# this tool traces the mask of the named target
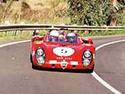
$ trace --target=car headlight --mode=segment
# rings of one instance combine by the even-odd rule
[[[92,53],[88,50],[87,49],[84,53],[84,57],[87,58],[91,57],[92,55]]]
[[[43,50],[43,49],[40,48],[36,50],[36,55],[37,63],[40,64],[44,64],[45,62],[45,54]]]
[[[92,58],[92,53],[88,50],[86,50],[83,54],[82,60],[83,58],[83,64],[84,66],[88,66],[91,62]]]
[[[84,59],[83,61],[83,65],[86,66],[87,66],[91,63],[90,59]]]
[[[45,53],[43,51],[41,48],[37,49],[36,54],[36,55],[41,56]]]

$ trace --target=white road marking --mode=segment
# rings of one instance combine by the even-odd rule
[[[105,81],[98,75],[96,74],[98,73],[94,72],[90,74],[93,76],[98,82],[99,80],[99,84],[100,83],[108,89],[115,94],[122,94],[122,93],[113,87]],[[111,45],[116,43],[125,42],[125,40],[119,40],[117,41],[111,42],[103,44],[97,47],[96,46],[96,51],[97,51],[102,48],[106,46]]]
[[[96,72],[94,72],[90,74],[92,75],[92,76],[104,86],[115,94],[123,94],[121,92],[117,90],[105,81],[100,77],[99,78],[99,74],[98,76]],[[0,48],[12,45],[26,42],[29,42],[31,40],[26,40],[24,41],[12,42],[10,43],[2,44],[1,43]],[[125,42],[125,40],[118,40],[120,41],[116,41],[108,43],[101,45],[96,48],[96,51],[106,46],[110,45],[121,42]]]
[[[1,43],[0,48],[12,45],[22,43],[31,41],[29,40],[25,40],[23,41],[11,42],[10,43],[2,44]]]

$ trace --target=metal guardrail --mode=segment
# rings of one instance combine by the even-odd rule
[[[8,31],[23,30],[47,30],[54,29],[61,30],[59,29],[64,30],[125,30],[125,26],[89,26],[75,25],[58,25],[44,24],[14,24],[10,25],[0,25],[0,32]]]

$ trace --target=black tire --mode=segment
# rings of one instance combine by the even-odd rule
[[[89,69],[88,68],[87,73],[91,73],[95,70],[93,69]]]
[[[92,68],[93,69],[89,69],[88,68],[87,73],[92,73],[94,70],[94,64]]]
[[[32,64],[32,69],[37,69],[37,68],[33,63],[33,59],[31,53],[30,56],[30,61]]]
[[[38,69],[35,65],[34,66],[32,62],[32,69]]]
[[[30,63],[33,63],[32,55],[30,53]]]

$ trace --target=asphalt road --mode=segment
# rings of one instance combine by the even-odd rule
[[[105,87],[96,80],[91,74],[83,73],[60,72],[56,71],[52,71],[34,70],[31,68],[31,64],[29,58],[30,47],[30,43],[20,43],[22,44],[18,44],[0,48],[0,94],[112,94],[112,92]],[[95,71],[98,75],[112,86],[124,94],[125,92],[125,46],[125,42],[121,42],[123,43],[119,43],[107,46],[97,51],[96,58],[96,62]],[[102,44],[117,40],[125,39],[125,37],[109,37],[107,38],[102,38],[94,39],[94,43],[98,46]]]

